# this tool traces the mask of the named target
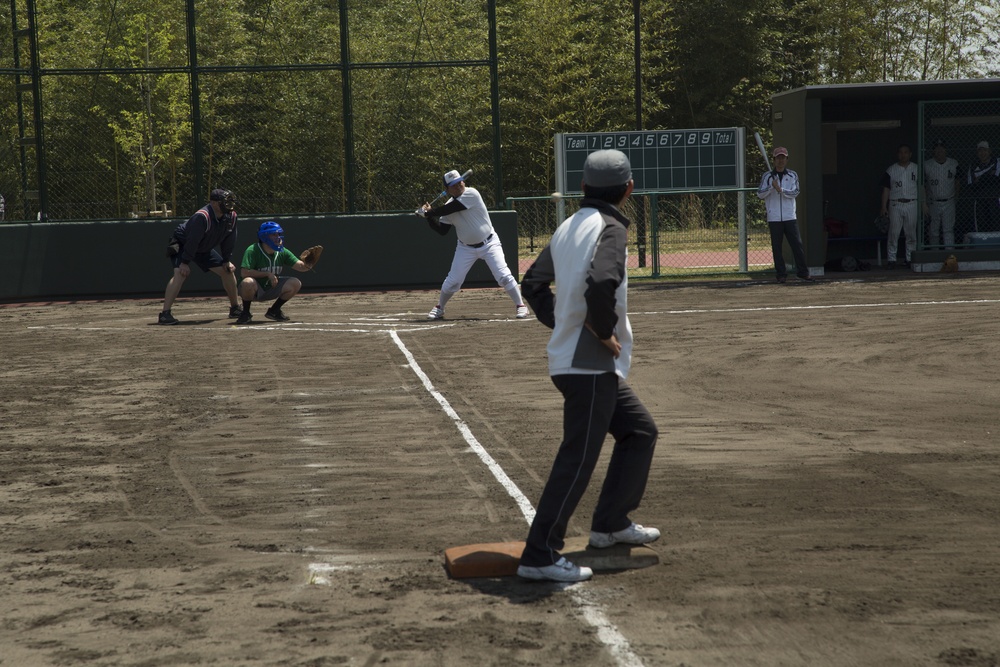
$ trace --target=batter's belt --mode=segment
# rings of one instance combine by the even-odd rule
[[[472,248],[481,248],[493,238],[494,234],[491,234],[485,238],[482,242],[475,244],[462,244]]]

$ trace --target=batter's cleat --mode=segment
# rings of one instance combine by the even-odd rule
[[[277,321],[289,321],[291,318],[285,315],[280,308],[277,309],[271,308],[265,312],[265,317],[270,320]]]
[[[516,319],[524,319],[528,317],[529,313],[527,307],[523,305],[519,305],[516,309]]]
[[[606,548],[618,544],[628,544],[639,545],[651,543],[660,538],[660,531],[655,528],[647,528],[633,522],[628,528],[610,533],[604,533],[591,531],[589,545],[595,548]]]
[[[163,325],[175,325],[181,323],[177,319],[173,317],[170,310],[168,310],[160,313],[158,317],[158,324]]]
[[[228,318],[233,319],[239,317],[243,311],[242,305],[231,305]]]
[[[242,309],[235,322],[236,325],[243,325],[251,323],[252,319],[252,316],[250,312]]]
[[[592,568],[577,566],[561,556],[558,562],[548,566],[538,567],[519,565],[517,575],[522,578],[532,580],[545,580],[561,582],[577,582],[589,580],[593,575]]]
[[[807,274],[808,275],[801,275],[797,276],[800,280],[806,282],[815,283],[816,281],[812,276]]]
[[[439,306],[435,306],[427,315],[427,319],[432,320],[442,320],[444,317],[444,309]]]

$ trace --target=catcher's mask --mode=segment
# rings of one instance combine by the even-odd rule
[[[277,222],[269,221],[261,224],[257,234],[260,242],[265,244],[275,251],[280,251],[283,246],[283,230]],[[279,239],[276,245],[270,237],[270,236],[277,233]]]
[[[235,195],[229,190],[219,188],[211,191],[210,200],[214,201],[218,201],[223,212],[228,213],[233,211],[238,202]]]

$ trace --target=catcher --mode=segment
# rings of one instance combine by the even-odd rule
[[[258,242],[246,248],[241,265],[241,281],[239,289],[242,300],[242,311],[236,321],[237,326],[252,322],[251,305],[253,301],[275,300],[265,314],[266,319],[277,321],[289,321],[290,317],[283,313],[282,306],[300,291],[302,284],[298,278],[280,275],[284,267],[288,266],[300,272],[310,271],[316,265],[323,251],[323,246],[313,246],[307,249],[298,257],[284,246],[284,231],[274,220],[262,223],[257,233]]]

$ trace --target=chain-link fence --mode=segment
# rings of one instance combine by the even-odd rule
[[[1000,152],[1000,99],[939,102],[920,103],[921,145],[913,159],[919,163],[923,223],[918,232],[918,247],[929,249],[973,247],[980,245],[1000,245],[1000,164],[996,155]]]
[[[205,0],[118,0],[95,3],[13,0],[0,9],[0,193],[6,200],[6,221],[118,219],[188,215],[206,202],[209,189],[222,186],[236,192],[242,213],[257,215],[409,210],[438,193],[445,170],[476,167],[476,184],[488,202],[501,198],[495,2],[455,4],[446,0],[420,0],[411,4],[274,0],[258,3],[218,3]]]
[[[715,191],[704,190],[634,195],[626,202],[623,211],[630,220],[627,268],[631,277],[647,277],[743,273],[773,268],[769,230],[754,189],[730,189]],[[558,224],[578,210],[582,196],[530,197],[507,198],[507,206],[518,212],[519,266],[522,275],[549,241]]]

